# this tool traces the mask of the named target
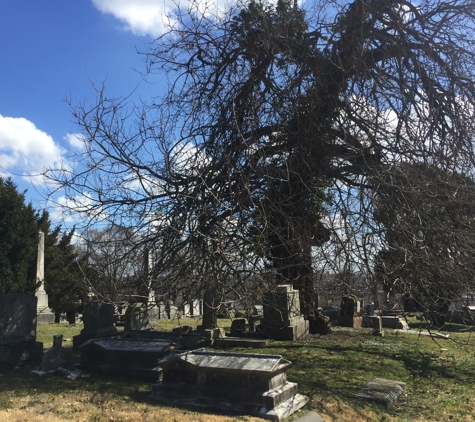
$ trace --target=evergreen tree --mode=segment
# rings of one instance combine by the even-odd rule
[[[35,259],[37,251],[38,233],[35,217],[35,213],[32,204],[25,204],[24,192],[20,193],[11,179],[4,179],[0,177],[0,293],[34,293],[36,288],[36,274],[32,277],[28,270],[31,262]]]

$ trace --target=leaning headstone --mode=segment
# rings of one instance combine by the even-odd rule
[[[37,306],[37,300],[36,296],[20,293],[18,294],[8,294],[0,295],[0,368],[8,369],[23,361],[40,362],[43,348],[43,343],[36,342]]]
[[[42,360],[40,367],[40,371],[52,371],[56,370],[60,367],[68,368],[71,363],[71,349],[62,347],[63,335],[60,334],[53,337],[53,346],[50,348],[43,351],[43,355]]]
[[[113,335],[117,333],[117,330],[114,325],[114,308],[112,304],[97,300],[95,300],[88,303],[84,309],[83,316],[84,327],[79,335],[73,337],[73,348],[76,349],[82,344],[88,340],[94,338]]]
[[[255,329],[268,338],[284,340],[296,340],[309,334],[309,324],[300,313],[299,291],[293,289],[292,285],[278,285],[274,291],[269,291],[264,294],[263,302],[264,308],[264,316],[261,322]]]
[[[394,381],[380,378],[375,378],[359,390],[355,395],[356,397],[375,401],[384,404],[390,410],[395,404],[404,391],[406,386],[406,383],[398,381]]]
[[[287,381],[286,372],[291,363],[277,355],[272,355],[210,352],[204,349],[199,349],[191,352],[170,354],[163,359],[159,363],[163,370],[162,380],[154,384],[152,390],[152,398],[168,404],[180,404],[206,408],[212,411],[223,411],[228,413],[252,415],[277,421],[288,417],[307,403],[309,398],[297,393],[297,384]]]
[[[125,316],[125,322],[124,329],[125,331],[136,330],[143,330],[149,327],[150,322],[149,321],[147,306],[142,303],[136,303],[129,306],[127,309]]]

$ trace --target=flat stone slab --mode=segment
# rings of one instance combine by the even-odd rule
[[[398,381],[394,381],[381,378],[375,378],[359,390],[355,395],[356,397],[375,401],[386,405],[387,409],[391,409],[395,404],[400,396],[404,391],[406,387],[406,383]]]
[[[221,369],[229,371],[250,371],[259,373],[272,373],[279,367],[286,367],[292,364],[278,355],[249,354],[239,353],[230,353],[212,352],[202,349],[191,352],[170,354],[164,358],[159,362],[159,366],[164,366],[169,362],[175,360],[181,360],[193,366],[204,368]]]
[[[423,330],[424,331],[416,330],[397,330],[393,331],[396,332],[407,334],[418,335],[427,336],[429,337],[447,340],[451,339],[449,334],[444,334],[436,332],[431,332]]]
[[[264,348],[268,346],[268,341],[264,339],[252,339],[237,337],[230,337],[226,338],[219,338],[214,340],[213,346],[227,348],[240,347]]]
[[[313,411],[309,411],[304,415],[298,418],[293,420],[293,422],[324,422],[324,420],[322,416],[317,413]]]
[[[144,340],[121,338],[123,339],[92,339],[83,344],[78,348],[80,351],[91,350],[100,350],[114,352],[134,352],[134,351],[142,353],[160,353],[174,344],[172,342],[165,340],[164,341],[158,340]]]

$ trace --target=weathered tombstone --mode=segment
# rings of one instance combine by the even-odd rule
[[[88,303],[84,309],[83,316],[84,327],[80,334],[73,337],[73,348],[76,349],[82,344],[88,340],[94,338],[113,335],[117,333],[117,330],[114,325],[114,308],[112,304],[97,300],[95,300]]]
[[[196,300],[193,300],[190,305],[190,311],[192,316],[194,317],[198,317],[202,315],[203,313],[203,301],[201,300]]]
[[[41,283],[38,290],[35,294],[38,299],[37,304],[37,324],[50,323],[54,322],[54,315],[49,307],[48,296],[44,288],[44,233],[40,230],[39,237],[37,259],[37,271],[36,273],[37,281]]]
[[[273,420],[280,420],[289,416],[308,402],[308,398],[297,393],[297,384],[287,381],[286,372],[291,363],[277,355],[226,353],[208,352],[204,348],[190,352],[182,353],[173,353],[165,357],[159,364],[163,369],[162,380],[154,384],[152,390],[152,398],[168,404],[173,403],[203,407],[213,411],[223,411],[229,413],[253,415]]]
[[[338,325],[345,327],[358,328],[362,326],[362,317],[358,316],[357,307],[358,300],[354,295],[350,295],[342,297],[340,308],[340,312],[338,320]]]
[[[382,318],[379,316],[372,315],[373,326],[373,330],[372,335],[375,336],[384,336],[384,334],[382,322]]]
[[[27,361],[40,362],[43,348],[43,344],[36,341],[37,307],[37,296],[20,293],[18,294],[8,294],[0,295],[0,369],[8,369],[16,365],[21,361]]]
[[[406,386],[406,383],[398,381],[394,381],[380,378],[375,378],[360,389],[355,395],[356,397],[375,401],[384,404],[390,410],[395,404],[404,391]]]
[[[257,330],[265,336],[273,339],[290,340],[296,340],[309,334],[309,323],[303,317],[300,312],[299,290],[294,290],[291,285],[278,285],[274,291],[265,292],[263,300],[264,310],[264,316],[259,326],[257,326]]]
[[[76,311],[72,310],[74,311],[67,311],[66,314],[66,320],[67,318],[68,323],[72,325],[76,323]]]
[[[71,349],[64,348],[62,345],[63,335],[60,334],[53,337],[53,346],[50,348],[43,351],[43,355],[42,360],[40,367],[40,371],[53,371],[61,367],[66,368],[70,367],[71,363]]]
[[[149,327],[149,318],[148,313],[147,306],[142,303],[135,303],[127,308],[125,315],[124,331],[137,330],[141,330],[145,329]]]
[[[189,303],[185,303],[183,306],[183,314],[186,318],[187,317],[191,316],[191,310],[190,310],[191,308]]]
[[[374,315],[374,303],[371,303],[366,305],[366,315],[370,316]]]

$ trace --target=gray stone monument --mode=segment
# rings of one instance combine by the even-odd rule
[[[345,327],[358,328],[362,327],[363,319],[358,312],[358,299],[352,295],[342,297],[340,308],[340,314],[338,320],[338,325]]]
[[[286,372],[291,363],[280,356],[274,355],[210,352],[204,349],[200,349],[191,352],[179,353],[173,353],[165,357],[159,364],[163,369],[162,380],[154,384],[152,391],[152,398],[168,404],[182,404],[205,408],[212,411],[223,411],[227,413],[252,415],[278,421],[289,416],[308,402],[308,398],[297,393],[297,384],[287,381]]]
[[[299,291],[293,289],[292,285],[281,285],[276,287],[275,291],[270,291],[265,293],[263,299],[264,311],[264,316],[261,322],[255,329],[265,336],[273,339],[290,340],[296,340],[309,334],[309,324],[300,313],[300,308]]]
[[[37,282],[41,283],[36,293],[35,294],[38,299],[37,304],[37,324],[48,323],[54,323],[54,315],[49,307],[48,300],[48,296],[44,288],[44,255],[45,251],[44,246],[44,234],[41,230],[39,233],[38,251],[37,258],[37,273],[36,271]]]
[[[84,327],[80,334],[73,337],[73,348],[76,349],[83,343],[92,338],[108,336],[116,334],[117,330],[114,325],[114,308],[112,304],[97,300],[93,300],[86,305],[83,314]]]
[[[147,306],[142,303],[135,303],[127,308],[125,315],[124,331],[137,330],[143,330],[148,328],[150,324]]]
[[[23,361],[40,362],[43,348],[43,344],[36,341],[36,336],[37,300],[36,296],[21,293],[19,294],[8,294],[0,295],[0,369],[8,369]]]

